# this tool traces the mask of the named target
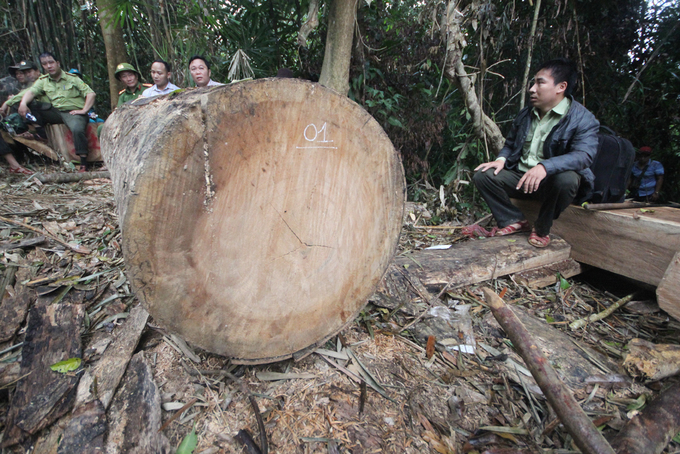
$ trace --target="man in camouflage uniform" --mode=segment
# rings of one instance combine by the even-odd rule
[[[115,77],[126,85],[125,89],[119,92],[118,106],[138,98],[144,90],[152,86],[151,84],[145,84],[140,82],[141,74],[130,63],[120,63],[117,67],[115,73]]]
[[[87,170],[87,156],[88,152],[86,130],[89,120],[87,114],[94,104],[95,92],[76,75],[62,71],[60,64],[51,53],[46,52],[40,55],[40,61],[47,74],[40,77],[24,95],[22,99],[18,110],[19,114],[25,117],[27,113],[33,113],[39,125],[52,124],[65,124],[72,131],[76,154],[80,156],[81,164],[80,169],[81,173]],[[43,95],[49,98],[51,106],[38,108],[33,102],[35,98]]]
[[[6,118],[12,111],[18,117],[14,119],[25,125],[25,120],[19,118],[17,112],[18,106],[22,98],[25,93],[41,75],[36,64],[32,61],[26,60],[13,67],[15,77],[20,75],[19,79],[24,81],[27,87],[14,96],[10,96],[8,100],[0,106],[0,114]],[[19,164],[13,153],[25,150],[25,146],[17,143],[11,146],[4,140],[0,138],[0,154],[10,166],[9,173],[24,174],[31,174],[32,172]],[[42,141],[46,141],[46,136],[44,128],[37,128],[37,135],[27,131],[18,135],[25,138]],[[49,99],[42,97],[37,100],[49,103]],[[11,118],[6,120],[10,122]]]

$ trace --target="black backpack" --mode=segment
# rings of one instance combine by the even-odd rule
[[[594,189],[589,202],[594,203],[619,203],[624,201],[627,182],[630,176],[635,157],[635,150],[630,141],[619,136],[608,127],[602,126],[598,136],[598,152],[590,168],[595,176]]]

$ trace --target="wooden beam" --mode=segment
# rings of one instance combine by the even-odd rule
[[[514,275],[515,282],[526,286],[532,289],[538,289],[557,283],[557,272],[564,278],[572,277],[581,273],[581,265],[572,259],[570,259],[539,268],[520,272]]]
[[[610,271],[636,280],[658,286],[674,256],[680,249],[680,210],[672,207],[657,207],[649,210],[631,209],[611,211],[589,211],[577,206],[569,206],[553,224],[552,232],[565,239],[572,247],[571,257],[577,261]],[[536,201],[512,200],[532,222],[536,217],[539,206]]]
[[[569,258],[571,248],[567,242],[553,234],[551,244],[545,248],[537,248],[528,244],[528,234],[511,235],[464,242],[445,250],[421,250],[395,259],[395,267],[390,268],[391,273],[398,272],[398,268],[408,268],[409,273],[415,275],[425,286],[440,289],[445,286],[454,288],[500,277],[506,275],[541,267],[563,261]]]
[[[657,299],[660,308],[667,312],[676,319],[680,320],[680,251],[675,253],[675,255],[671,261],[656,291]]]

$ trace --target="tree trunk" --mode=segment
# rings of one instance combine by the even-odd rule
[[[404,198],[404,174],[397,153],[377,122],[355,103],[319,85],[295,79],[262,79],[205,90],[189,90],[172,97],[141,99],[117,109],[107,121],[102,134],[102,149],[111,174],[122,233],[127,272],[134,290],[154,320],[201,347],[244,363],[260,363],[304,355],[308,347],[321,344],[348,324],[362,308],[385,272],[398,242]]]
[[[525,65],[525,69],[522,81],[520,104],[520,111],[524,108],[528,82],[529,74],[531,66],[532,56],[537,22],[541,5],[541,0],[536,0],[534,12],[528,45],[527,58]]]
[[[445,75],[461,89],[464,103],[472,118],[475,132],[479,138],[487,142],[490,149],[496,154],[500,151],[504,143],[504,139],[498,126],[483,112],[481,103],[475,92],[473,78],[467,74],[462,61],[463,50],[466,45],[465,37],[460,26],[465,16],[457,10],[454,2],[449,2],[447,6],[447,15],[446,40],[447,44],[446,53]]]
[[[99,19],[105,46],[107,63],[111,104],[111,110],[116,109],[120,84],[115,77],[115,71],[118,64],[127,62],[127,57],[122,29],[119,25],[114,25],[114,19],[111,12],[114,7],[112,0],[96,0],[96,4],[98,9]]]
[[[357,0],[330,0],[330,6],[325,52],[319,83],[344,95],[349,92],[349,74],[354,27],[356,16]]]

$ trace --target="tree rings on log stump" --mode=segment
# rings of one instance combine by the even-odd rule
[[[295,79],[265,79],[206,89],[189,90],[162,98],[142,99],[117,109],[107,121],[102,136],[102,151],[111,173],[122,233],[127,273],[134,291],[155,320],[198,346],[243,363],[264,363],[297,356],[324,342],[350,323],[366,303],[388,266],[398,243],[405,195],[403,169],[394,148],[379,124],[365,111],[349,99],[319,85]]]

